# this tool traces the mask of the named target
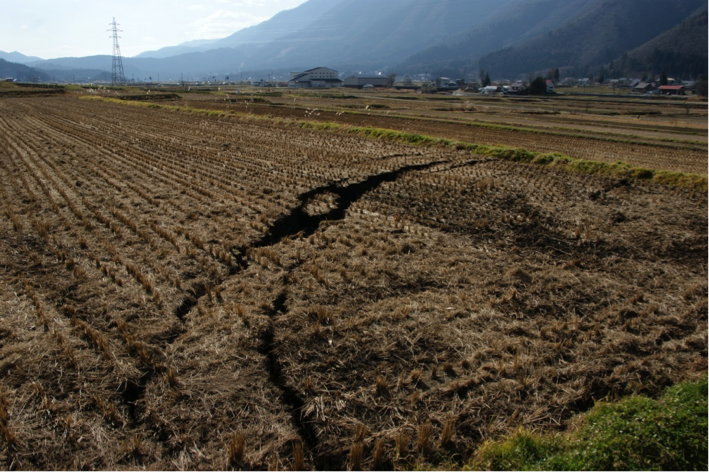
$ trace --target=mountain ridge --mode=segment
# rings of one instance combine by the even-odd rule
[[[233,48],[249,44],[258,44],[276,40],[282,36],[289,34],[317,19],[316,13],[320,10],[322,15],[345,0],[309,0],[298,7],[281,11],[268,20],[253,26],[244,28],[224,38],[209,40],[202,40],[192,41],[178,45],[141,53],[134,57],[139,58],[153,57],[158,58],[167,58],[186,53],[203,52],[214,49]]]
[[[24,55],[16,51],[10,52],[0,51],[0,59],[10,62],[20,64],[25,64],[37,61],[41,61],[44,60],[38,57]]]
[[[561,68],[570,73],[584,74],[601,69],[625,54],[685,21],[690,14],[706,6],[705,0],[680,0],[670,3],[658,0],[625,0],[621,2],[602,0],[502,0],[492,3],[481,0],[368,0],[349,2],[343,0],[309,0],[295,8],[283,11],[268,20],[220,39],[193,41],[123,59],[127,78],[174,80],[235,77],[257,71],[264,74],[286,75],[290,71],[326,66],[347,74],[360,72],[431,73],[456,77],[476,78],[480,69],[488,71],[492,77],[514,79],[551,68]],[[110,55],[31,61],[28,65],[59,76],[83,69],[111,71]]]
[[[453,75],[477,68],[479,58],[494,50],[510,46],[553,29],[570,18],[594,7],[600,0],[542,0],[544,1],[522,3],[515,8],[491,19],[486,25],[467,31],[453,42],[434,46],[424,50],[408,58],[396,67],[406,74],[423,68],[440,71],[442,75]]]
[[[490,53],[480,59],[480,67],[497,77],[504,76],[512,78],[521,74],[553,68],[566,68],[577,73],[587,74],[618,57],[625,52],[640,46],[656,37],[684,20],[705,2],[701,0],[676,0],[672,2],[648,2],[644,0],[626,0],[622,2],[604,1],[591,11],[573,19],[556,29],[518,45]]]
[[[706,72],[709,65],[707,55],[708,19],[709,15],[706,4],[704,7],[676,26],[634,49],[623,54],[605,67],[611,74],[628,76],[650,74],[659,76],[663,73],[668,75],[689,76],[697,77]]]
[[[25,81],[48,81],[52,78],[48,74],[20,63],[10,62],[0,58],[0,78],[12,78],[14,79],[21,78]]]

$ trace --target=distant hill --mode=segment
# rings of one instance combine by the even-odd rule
[[[176,46],[171,46],[152,51],[145,51],[133,57],[137,58],[164,58],[206,50],[210,49],[210,46],[218,40],[195,40],[179,44]]]
[[[391,0],[384,2],[377,0],[359,0],[353,3],[342,0],[310,0],[296,8],[279,13],[269,20],[258,25],[241,30],[228,37],[199,44],[193,42],[142,54],[136,57],[168,57],[183,53],[192,53],[227,48],[237,48],[233,56],[242,56],[250,67],[266,67],[295,65],[304,60],[334,61],[361,64],[374,63],[378,66],[387,65],[403,60],[408,55],[441,41],[445,42],[449,37],[483,22],[507,7],[526,2],[530,0],[499,0],[493,4],[480,0]]]
[[[22,64],[26,64],[35,61],[42,60],[41,58],[32,56],[27,56],[18,52],[8,52],[0,51],[0,59],[3,59],[9,62],[17,63]]]
[[[589,74],[628,51],[638,47],[677,25],[701,7],[706,5],[706,0],[675,0],[671,1],[627,0],[620,1],[613,0],[600,3],[592,11],[568,21],[560,27],[517,45],[490,54],[480,59],[480,67],[489,72],[491,76],[513,78],[521,75],[554,68],[568,68],[575,75]]]
[[[270,42],[308,27],[312,23],[325,16],[329,10],[343,2],[345,0],[311,0],[298,7],[280,12],[270,19],[257,25],[240,30],[225,38],[212,40],[191,41],[177,46],[163,48],[159,50],[142,53],[135,57],[142,58],[148,57],[161,58],[173,57],[182,54],[187,54],[225,48],[234,48],[245,45],[259,45]]]
[[[341,5],[346,0],[310,0],[293,9],[282,11],[269,20],[257,25],[245,28],[225,38],[215,42],[215,46],[220,48],[227,47],[237,47],[244,44],[265,44],[306,28],[310,28],[313,23],[329,16],[331,11]]]
[[[36,61],[28,63],[29,66],[39,68],[45,70],[60,70],[83,69],[108,69],[110,72],[112,65],[112,57],[109,55],[94,55],[96,56],[76,57],[70,57]]]
[[[28,65],[34,68],[39,69],[57,80],[70,82],[75,80],[84,81],[110,81],[112,68],[112,56],[108,55],[96,55],[94,56],[63,58],[54,59],[31,62]],[[131,64],[124,58],[124,71],[128,79],[133,77],[139,80],[146,78],[145,72]]]
[[[377,0],[359,0],[355,2],[341,2],[307,27],[265,45],[257,51],[265,66],[281,64],[289,66],[330,64],[341,69],[348,67],[369,70],[380,68],[391,68],[408,57],[432,45],[447,42],[452,37],[486,21],[511,5],[522,3],[530,0],[499,0],[492,2],[477,0],[391,0],[384,2]]]
[[[46,73],[19,63],[9,62],[3,59],[0,59],[0,79],[13,78],[21,82],[45,82],[51,79],[50,75]]]
[[[607,66],[607,70],[613,75],[620,76],[640,76],[647,75],[660,76],[664,71],[668,76],[687,77],[696,77],[706,74],[709,66],[707,50],[708,38],[708,13],[705,5],[704,10],[687,19],[678,25],[635,49],[622,55]]]

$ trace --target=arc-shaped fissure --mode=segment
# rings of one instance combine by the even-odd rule
[[[300,233],[307,237],[316,231],[323,221],[331,221],[344,219],[347,211],[351,205],[368,193],[386,182],[393,182],[405,172],[425,170],[448,161],[437,161],[426,163],[409,165],[391,171],[373,175],[361,181],[344,186],[338,181],[309,190],[298,197],[300,204],[274,223],[262,238],[251,246],[255,248],[273,246],[285,238]],[[285,288],[273,301],[265,313],[270,319],[268,326],[260,335],[260,353],[266,357],[266,367],[271,382],[281,393],[284,406],[290,411],[293,425],[299,433],[307,449],[312,451],[318,448],[317,434],[313,425],[303,414],[305,402],[298,391],[289,381],[285,374],[283,361],[278,354],[274,318],[288,314],[287,299],[287,282],[293,266],[283,278]],[[328,193],[336,195],[336,207],[327,212],[315,215],[308,214],[305,209],[312,199]],[[330,459],[321,456],[316,468],[327,468]]]
[[[324,221],[332,221],[344,219],[349,208],[366,194],[385,183],[394,181],[407,172],[424,170],[450,162],[445,159],[431,162],[408,165],[397,169],[369,176],[363,180],[345,185],[338,181],[309,190],[298,197],[300,204],[275,222],[260,239],[250,245],[237,248],[233,251],[235,263],[231,268],[228,276],[215,282],[217,287],[249,267],[248,260],[243,256],[248,249],[272,246],[286,238],[300,233],[306,236],[313,234]],[[275,317],[288,314],[287,300],[288,296],[287,287],[288,276],[295,267],[291,267],[283,279],[285,288],[272,302],[264,314],[270,319],[268,325],[259,335],[260,344],[258,350],[265,358],[265,365],[270,381],[280,392],[284,407],[290,412],[293,425],[301,437],[306,448],[312,451],[318,448],[317,434],[314,427],[303,415],[305,402],[296,388],[292,386],[284,372],[284,364],[278,353],[276,337]],[[193,289],[193,294],[187,297],[175,311],[175,315],[182,321],[206,294],[206,287],[200,285]],[[327,194],[333,194],[337,197],[334,208],[327,212],[313,215],[307,213],[306,208],[314,198]]]
[[[449,161],[436,161],[428,163],[413,164],[390,171],[372,175],[361,181],[344,186],[338,181],[316,188],[304,193],[299,196],[300,205],[294,208],[287,214],[275,221],[262,238],[252,246],[256,248],[275,245],[285,238],[299,233],[305,236],[309,236],[315,232],[323,221],[334,221],[344,219],[347,210],[367,193],[375,189],[384,183],[394,181],[406,172],[424,170],[445,163]],[[306,207],[310,201],[320,195],[329,194],[337,195],[336,206],[328,212],[313,215],[306,213]]]

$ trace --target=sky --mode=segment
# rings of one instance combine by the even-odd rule
[[[111,56],[113,47],[110,25],[114,17],[119,25],[119,43],[122,56],[131,57],[139,53],[198,39],[216,39],[225,37],[239,30],[265,21],[280,11],[294,8],[307,0],[76,0],[1,0],[0,5],[0,51],[15,52],[47,59],[62,57],[80,57],[103,54]]]

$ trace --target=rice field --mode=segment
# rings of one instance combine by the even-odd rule
[[[655,395],[667,386],[707,371],[707,192],[645,181],[500,159],[454,146],[422,146],[300,126],[300,119],[389,128],[465,141],[518,146],[527,149],[706,175],[706,137],[688,138],[699,125],[684,123],[677,141],[660,140],[652,133],[623,141],[601,134],[568,136],[545,121],[528,131],[474,124],[447,112],[446,122],[418,109],[416,119],[375,113],[252,104],[205,99],[198,103],[217,114],[65,97],[0,98],[0,319],[0,464],[7,469],[395,469],[464,463],[476,446],[521,427],[558,432],[600,399],[615,399],[633,392]]]

